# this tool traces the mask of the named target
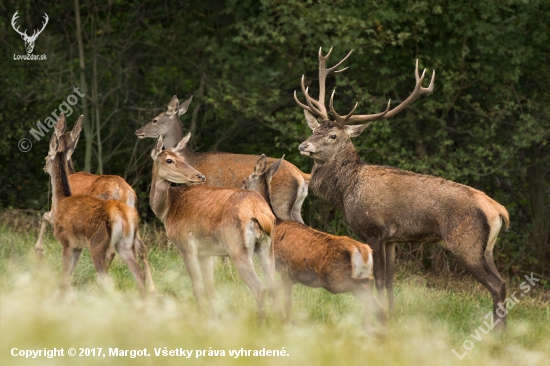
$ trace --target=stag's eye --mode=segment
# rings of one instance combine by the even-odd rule
[[[329,136],[331,139],[336,139],[337,137],[338,136],[334,134]]]
[[[173,160],[171,159],[166,159],[166,163],[171,164],[173,163]]]
[[[157,119],[154,119],[153,122],[153,124],[157,124],[158,120],[157,122]]]

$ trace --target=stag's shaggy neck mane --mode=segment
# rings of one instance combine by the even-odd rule
[[[59,201],[72,195],[71,192],[67,172],[67,166],[66,157],[63,152],[57,152],[55,157],[52,163],[52,172],[51,181],[53,196],[52,200],[54,209],[55,210]]]
[[[357,183],[358,172],[363,164],[351,141],[327,161],[322,161],[315,159],[311,174],[310,188],[315,195],[327,201],[335,206],[340,212],[345,212],[344,203],[345,198],[353,189]]]

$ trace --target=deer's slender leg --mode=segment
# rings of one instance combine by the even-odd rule
[[[259,257],[261,266],[264,273],[265,278],[269,297],[278,314],[283,318],[283,311],[280,302],[278,301],[275,280],[275,262],[274,253],[270,238],[266,236],[259,245],[257,252]]]
[[[373,283],[372,278],[368,279],[355,279],[354,282],[356,286],[352,291],[352,293],[357,300],[363,304],[364,308],[364,317],[363,326],[366,332],[373,335],[382,336],[386,333],[387,313],[383,306],[380,303],[373,295],[372,292]],[[379,330],[373,330],[370,323],[370,318],[372,318],[372,314],[374,314],[379,324]]]
[[[198,256],[204,287],[205,292],[208,300],[211,312],[214,317],[217,317],[216,302],[216,298],[214,276],[214,257],[210,256],[206,256],[202,257]]]
[[[293,280],[286,274],[281,274],[281,281],[283,288],[284,295],[285,313],[285,322],[291,322],[292,304],[293,299],[292,296],[293,284]]]
[[[387,243],[386,246],[385,261],[386,265],[385,278],[385,286],[387,291],[388,299],[388,307],[390,311],[394,308],[393,280],[394,278],[395,254],[395,243]]]
[[[149,293],[155,293],[156,289],[153,282],[152,273],[150,265],[148,258],[147,247],[141,238],[138,231],[136,234],[135,244],[136,246],[136,251],[140,260],[143,264],[145,268],[146,281]]]
[[[53,225],[53,223],[51,215],[51,211],[48,211],[43,214],[41,221],[41,225],[37,241],[34,248],[35,250],[36,255],[39,260],[41,260],[44,258],[44,254],[43,243],[45,232],[49,223],[49,225]]]

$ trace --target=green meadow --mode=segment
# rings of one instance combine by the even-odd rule
[[[519,287],[524,278],[508,278],[508,294],[517,291],[519,301],[509,310],[507,332],[490,331],[485,334],[480,328],[491,309],[490,294],[471,277],[449,274],[442,276],[419,272],[399,263],[396,279],[396,307],[390,316],[387,337],[380,339],[367,335],[361,328],[362,308],[350,294],[333,295],[321,289],[311,289],[297,284],[294,288],[293,324],[284,325],[272,311],[264,325],[258,324],[253,296],[241,280],[231,263],[215,262],[219,317],[213,318],[198,311],[193,297],[190,280],[179,254],[166,241],[163,231],[147,226],[141,229],[150,248],[149,256],[158,293],[140,301],[132,275],[117,257],[109,272],[115,283],[114,291],[103,292],[95,282],[95,271],[87,250],[82,254],[73,279],[74,295],[69,298],[62,297],[59,291],[61,264],[61,248],[50,231],[46,237],[44,262],[38,264],[33,250],[38,230],[38,214],[30,216],[12,211],[3,211],[0,224],[0,358],[2,365],[167,365],[171,364],[234,365],[547,365],[550,358],[550,312],[548,283],[543,278],[525,294]],[[62,348],[65,356],[29,358],[11,355],[26,350],[49,350]],[[150,356],[131,356],[145,349]],[[76,356],[68,356],[69,348],[75,348]]]

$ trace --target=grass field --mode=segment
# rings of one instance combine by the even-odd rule
[[[217,260],[216,277],[220,314],[219,319],[211,319],[198,312],[193,299],[189,277],[177,252],[169,247],[161,249],[151,244],[163,234],[146,233],[158,295],[141,302],[132,275],[117,257],[109,271],[116,285],[116,291],[107,293],[101,291],[95,283],[95,271],[87,251],[83,253],[74,276],[75,301],[61,301],[58,290],[61,263],[60,246],[49,231],[45,248],[46,258],[42,265],[37,265],[33,250],[38,230],[38,219],[30,220],[19,214],[3,212],[0,221],[0,365],[70,365],[105,364],[160,365],[169,364],[242,365],[469,365],[548,365],[550,358],[550,291],[547,283],[537,283],[509,312],[506,333],[475,331],[487,320],[483,318],[491,309],[490,294],[470,277],[451,275],[440,277],[419,274],[400,266],[396,281],[396,307],[390,318],[387,337],[382,340],[367,336],[360,327],[362,308],[349,294],[333,296],[325,291],[296,285],[294,291],[294,325],[281,325],[275,315],[271,315],[263,327],[256,324],[254,299],[232,266]],[[19,350],[64,349],[64,357],[34,359],[10,355],[15,347]],[[230,350],[263,350],[286,351],[286,356],[236,356],[228,354]],[[147,350],[151,357],[109,356],[109,349]],[[155,350],[194,350],[192,356],[155,356]],[[508,293],[519,290],[520,283],[525,279],[514,278],[508,282]],[[67,355],[69,348],[76,349],[76,357]],[[99,347],[105,356],[97,356]],[[196,350],[205,355],[198,358]]]

